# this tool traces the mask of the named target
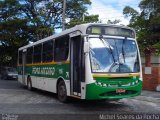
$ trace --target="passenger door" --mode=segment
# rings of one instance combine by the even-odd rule
[[[71,82],[71,95],[78,96],[80,97],[81,95],[81,82],[84,81],[85,77],[84,79],[84,61],[83,46],[84,41],[81,39],[81,35],[80,35],[73,37],[69,40],[71,40],[70,45],[70,56],[71,64],[70,68],[71,66],[70,72],[71,80],[70,84]]]

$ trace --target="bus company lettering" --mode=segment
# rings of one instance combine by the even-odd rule
[[[32,67],[32,74],[36,74],[41,75],[39,74],[44,75],[54,75],[55,73],[55,68],[53,67]]]

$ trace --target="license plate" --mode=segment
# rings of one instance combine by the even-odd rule
[[[127,91],[124,89],[116,89],[116,93],[125,93]]]

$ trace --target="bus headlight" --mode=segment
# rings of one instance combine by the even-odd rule
[[[102,83],[100,82],[97,83],[99,84],[97,85],[102,86]]]
[[[96,82],[96,85],[101,86],[106,86],[106,84],[100,82]]]
[[[103,87],[107,87],[107,84],[103,84]]]

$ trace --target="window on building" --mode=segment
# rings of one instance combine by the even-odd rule
[[[27,64],[31,64],[33,59],[33,47],[30,47],[28,48],[27,49],[26,62]]]
[[[42,60],[44,62],[51,62],[53,59],[53,40],[51,40],[43,43],[43,47]]]
[[[33,58],[34,62],[35,63],[40,63],[41,61],[41,54],[42,48],[42,44],[37,44],[39,45],[34,46],[34,60]]]
[[[54,60],[58,62],[67,60],[69,51],[69,35],[65,35],[65,36],[55,39],[55,48],[54,46],[55,50],[55,56]]]

